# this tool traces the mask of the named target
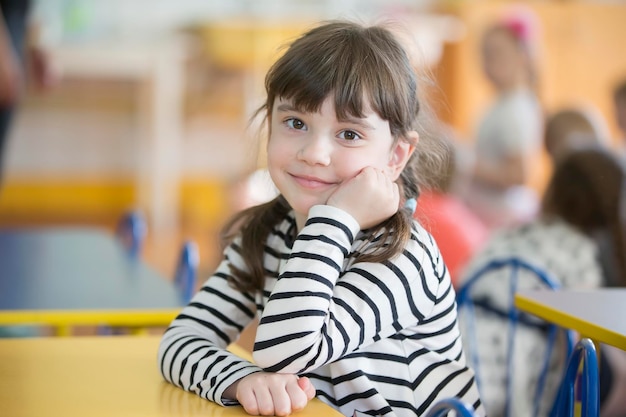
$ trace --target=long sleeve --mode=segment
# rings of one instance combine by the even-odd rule
[[[231,404],[222,400],[223,391],[236,381],[261,369],[227,351],[226,347],[237,338],[241,331],[253,319],[257,307],[254,298],[235,289],[228,282],[231,262],[240,268],[244,265],[235,242],[225,252],[225,258],[219,266],[215,274],[207,280],[200,290],[170,325],[162,338],[158,353],[158,361],[161,373],[166,380],[188,391],[194,392],[202,397],[223,405]]]
[[[372,251],[372,239],[382,239],[361,232],[355,219],[342,210],[328,206],[316,206],[311,209],[307,223],[297,235],[293,212],[274,228],[265,242],[263,263],[266,273],[263,290],[253,295],[241,293],[228,284],[230,266],[245,268],[237,242],[227,249],[224,261],[191,302],[172,323],[164,335],[159,352],[159,362],[164,379],[221,405],[224,390],[240,378],[258,371],[292,373],[309,377],[316,388],[316,396],[346,415],[352,415],[356,409],[367,414],[399,417],[423,415],[433,403],[443,398],[460,397],[475,407],[480,416],[483,412],[472,372],[466,365],[456,321],[455,295],[447,269],[431,236],[415,222],[408,242],[403,251],[392,259],[375,263],[356,262],[358,255]],[[255,365],[240,359],[225,350],[255,314],[260,318],[253,354]]]
[[[315,206],[310,211],[308,221],[295,240],[290,256],[282,266],[278,280],[264,309],[257,332],[254,354],[255,363],[272,372],[305,373],[334,361],[356,350],[392,336],[418,323],[430,314],[439,296],[440,284],[446,268],[413,238],[403,253],[394,259],[380,263],[350,263],[351,246],[361,246],[355,240],[359,230],[358,223],[344,211],[328,206]],[[363,242],[364,249],[368,242]]]

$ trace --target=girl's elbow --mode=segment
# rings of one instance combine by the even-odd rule
[[[287,359],[283,356],[268,352],[265,350],[259,350],[255,349],[252,353],[253,360],[255,364],[266,371],[279,373],[286,372],[284,365]]]
[[[300,353],[291,355],[282,355],[274,354],[260,350],[254,350],[252,354],[254,362],[259,367],[268,372],[283,373],[296,374],[304,372],[307,370],[307,365],[310,365],[309,361],[304,354]]]

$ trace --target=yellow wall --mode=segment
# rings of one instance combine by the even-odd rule
[[[136,187],[131,179],[113,179],[103,177],[80,180],[73,178],[44,179],[38,178],[12,180],[4,185],[0,194],[0,223],[23,222],[32,219],[47,219],[53,221],[95,221],[101,223],[114,224],[125,211],[135,208]],[[186,224],[192,224],[199,227],[221,225],[230,210],[228,185],[216,179],[183,179],[179,190],[180,222]]]
[[[529,1],[522,3],[537,14],[540,27],[539,64],[539,92],[546,109],[552,110],[565,105],[588,103],[595,105],[605,117],[613,136],[618,136],[611,106],[611,91],[617,80],[626,76],[626,57],[622,39],[626,39],[626,5],[615,3],[597,3],[572,1],[562,2]],[[443,110],[442,117],[452,123],[466,138],[470,139],[477,119],[491,98],[492,93],[481,70],[479,58],[479,40],[485,26],[511,6],[511,2],[494,1],[460,3],[453,10],[466,25],[467,34],[460,42],[446,45],[443,60],[438,71],[442,89],[447,101],[448,110]]]
[[[626,55],[622,41],[626,38],[626,4],[575,1],[528,1],[520,3],[535,13],[539,24],[538,73],[538,92],[546,112],[554,111],[564,106],[586,105],[596,109],[603,118],[608,129],[609,139],[615,141],[619,134],[613,115],[612,102],[612,88],[619,79],[626,77]],[[466,25],[466,35],[458,42],[445,45],[443,59],[435,72],[442,90],[435,103],[442,118],[457,129],[463,141],[472,142],[477,122],[493,97],[493,93],[482,72],[479,51],[480,39],[485,27],[504,12],[511,9],[512,2],[500,1],[455,2],[453,7],[445,10],[458,16]],[[551,170],[548,159],[544,153],[535,165],[537,174],[532,184],[541,191]]]

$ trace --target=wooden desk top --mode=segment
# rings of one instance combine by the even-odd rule
[[[164,381],[158,370],[156,355],[160,336],[111,336],[103,337],[34,338],[28,339],[0,339],[0,417],[80,416],[99,417],[139,417],[180,416],[225,417],[248,416],[240,406],[223,407],[174,386]],[[338,412],[315,398],[304,410],[292,415],[296,417],[316,416],[341,416]],[[231,351],[246,357],[245,351],[233,344]]]
[[[0,324],[25,324],[29,323],[55,325],[85,324],[136,325],[167,325],[185,304],[183,299],[172,283],[148,267],[139,259],[131,257],[113,235],[97,228],[82,228],[55,228],[4,230],[0,232]]]
[[[515,305],[522,310],[565,328],[573,329],[585,337],[589,337],[599,342],[611,345],[626,350],[626,288],[603,288],[591,290],[530,290],[518,292],[515,296]]]

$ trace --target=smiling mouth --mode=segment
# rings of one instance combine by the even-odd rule
[[[300,176],[291,174],[292,178],[294,179],[297,184],[304,188],[313,189],[317,189],[327,187],[334,185],[334,183],[325,181],[318,178],[305,176]]]

